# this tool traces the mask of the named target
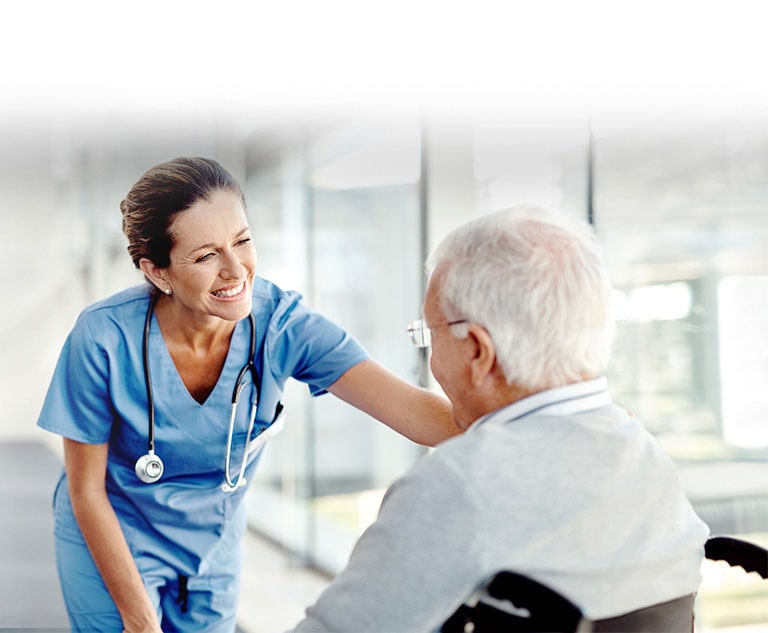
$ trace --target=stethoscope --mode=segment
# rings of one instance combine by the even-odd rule
[[[256,349],[256,323],[252,313],[248,316],[250,324],[250,344],[248,361],[239,371],[232,394],[224,472],[225,481],[220,488],[226,492],[231,492],[247,484],[244,475],[248,454],[259,447],[252,444],[251,439],[260,395],[259,391],[260,387],[259,374],[253,362]],[[147,484],[157,482],[164,472],[164,464],[154,450],[154,400],[150,374],[149,351],[149,335],[152,316],[159,294],[155,294],[150,300],[145,319],[142,348],[144,373],[148,405],[148,452],[137,460],[135,467],[136,474],[141,481]],[[255,389],[255,396],[251,405],[245,446],[239,472],[234,479],[231,474],[231,464],[232,444],[237,407],[247,374],[251,375]],[[261,445],[280,429],[274,423],[283,407],[279,404],[273,424],[266,428],[254,441]]]

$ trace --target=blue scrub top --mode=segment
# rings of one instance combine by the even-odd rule
[[[166,467],[162,478],[152,485],[141,482],[133,471],[136,460],[147,452],[148,416],[142,353],[143,330],[151,289],[147,284],[122,291],[83,310],[64,345],[38,421],[40,427],[76,441],[95,444],[109,442],[106,482],[107,492],[134,556],[148,555],[166,562],[180,573],[194,575],[210,565],[214,547],[237,543],[245,525],[244,487],[229,493],[222,490],[232,392],[238,373],[247,361],[250,343],[250,320],[237,322],[223,370],[214,389],[204,403],[197,402],[186,389],[166,348],[155,317],[150,327],[149,352],[155,411],[155,451]],[[253,306],[257,333],[255,363],[261,382],[254,436],[274,419],[285,382],[290,376],[308,384],[312,396],[321,394],[352,366],[369,358],[362,346],[343,329],[305,306],[297,292],[284,291],[265,279],[254,279]],[[248,414],[256,391],[252,383],[246,384],[240,395],[231,460],[231,473],[238,473],[248,425]],[[63,473],[55,494],[56,532],[60,538],[83,541],[73,514]],[[263,448],[250,454],[245,477],[253,473]]]

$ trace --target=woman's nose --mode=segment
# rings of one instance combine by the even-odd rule
[[[227,279],[238,279],[242,277],[245,267],[242,261],[232,252],[228,252],[224,254],[222,261],[222,267],[220,273],[220,277]]]

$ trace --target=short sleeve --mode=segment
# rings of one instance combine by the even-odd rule
[[[299,294],[292,294],[286,306],[276,313],[270,324],[266,345],[268,363],[274,374],[284,378],[290,377],[308,384],[312,396],[321,395],[344,373],[353,366],[371,357],[357,340],[337,324],[309,308],[301,302]]]
[[[108,395],[109,373],[106,351],[96,342],[86,318],[81,316],[66,340],[58,360],[37,424],[42,428],[79,442],[96,444],[108,442],[113,418],[113,409]]]

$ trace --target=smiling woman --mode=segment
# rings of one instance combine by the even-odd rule
[[[251,309],[250,299],[257,259],[243,205],[238,195],[222,190],[210,194],[209,199],[200,199],[170,224],[174,243],[170,253],[170,264],[166,267],[157,266],[149,258],[141,257],[139,266],[149,280],[164,292],[167,298],[158,303],[158,318],[162,323],[163,315],[168,308],[174,311],[172,320],[193,334],[191,342],[203,340],[204,332],[210,329],[211,333],[222,327],[230,332],[232,323],[247,316]]]
[[[305,305],[298,293],[284,290],[256,275],[257,258],[240,188],[228,172],[211,159],[181,158],[155,166],[143,175],[121,204],[129,254],[149,283],[126,289],[83,310],[65,344],[37,424],[64,437],[65,469],[55,494],[57,560],[63,593],[74,630],[234,632],[241,569],[240,544],[246,523],[244,496],[261,455],[265,439],[277,432],[284,384],[291,377],[307,384],[313,396],[331,392],[416,442],[432,445],[457,432],[447,400],[400,380],[373,360],[352,335]],[[240,397],[252,407],[236,407]]]

